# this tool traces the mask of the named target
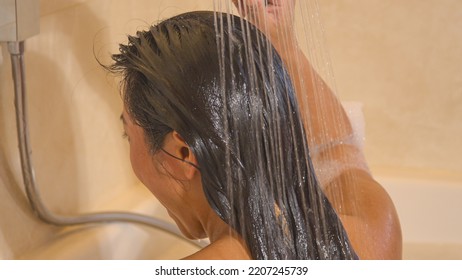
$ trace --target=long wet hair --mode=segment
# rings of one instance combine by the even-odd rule
[[[123,75],[123,100],[128,112],[138,125],[143,128],[153,154],[161,149],[164,138],[169,132],[176,131],[181,135],[196,157],[202,180],[203,190],[211,207],[219,217],[240,234],[254,259],[349,259],[356,258],[340,221],[320,187],[313,170],[304,129],[291,80],[280,57],[262,33],[248,22],[236,16],[213,12],[191,12],[168,19],[128,38],[128,44],[120,46],[120,53],[113,55],[114,63],[109,67],[110,71]]]

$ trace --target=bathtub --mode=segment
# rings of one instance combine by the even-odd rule
[[[116,223],[98,224],[63,228],[53,239],[21,256],[21,259],[93,260],[130,259],[179,259],[195,252],[202,246],[206,245],[205,241],[198,245],[158,229],[142,225],[122,222]],[[139,185],[128,189],[106,205],[101,206],[103,210],[123,209],[127,211],[153,216],[173,223],[163,207],[153,196],[148,193],[143,186]]]
[[[394,201],[400,218],[404,238],[403,255],[404,259],[462,259],[462,221],[459,216],[462,212],[462,184],[455,180],[420,179],[405,177],[393,177],[381,175],[377,179],[386,189]],[[95,225],[65,228],[51,241],[20,257],[24,259],[178,259],[193,253],[198,250],[198,246],[159,230],[140,225],[125,223]],[[170,220],[162,206],[151,197],[147,196],[142,186],[137,186],[122,194],[107,206],[107,210],[116,205],[140,213],[156,216],[165,220]]]

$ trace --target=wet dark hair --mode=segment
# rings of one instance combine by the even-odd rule
[[[191,12],[168,19],[129,38],[128,45],[120,45],[120,54],[113,55],[114,64],[109,67],[110,71],[123,74],[123,99],[128,112],[138,125],[142,127],[154,153],[161,148],[164,138],[169,132],[177,131],[189,146],[197,159],[201,174],[204,193],[212,209],[243,238],[254,259],[351,259],[356,257],[338,217],[319,186],[310,160],[306,137],[291,81],[280,57],[258,29],[237,16],[211,12]]]

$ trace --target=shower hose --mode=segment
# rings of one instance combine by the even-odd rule
[[[8,50],[11,56],[12,70],[14,85],[17,133],[22,175],[27,196],[33,211],[41,220],[49,224],[60,226],[68,226],[95,223],[122,222],[127,222],[140,224],[156,228],[185,240],[199,247],[203,247],[203,242],[201,242],[184,238],[176,226],[170,223],[145,215],[127,212],[100,212],[82,215],[68,216],[60,216],[50,211],[46,206],[41,199],[39,190],[35,181],[33,164],[31,157],[31,148],[29,138],[29,132],[27,112],[27,97],[25,85],[24,41],[15,42],[8,42]]]

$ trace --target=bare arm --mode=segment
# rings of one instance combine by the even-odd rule
[[[302,114],[310,136],[308,140],[311,147],[318,146],[329,141],[340,141],[352,135],[352,129],[347,117],[341,105],[329,87],[314,69],[298,45],[294,28],[294,16],[295,0],[267,0],[267,5],[264,4],[264,0],[233,0],[241,14],[246,16],[247,19],[255,24],[261,31],[265,33],[282,58],[291,77],[295,88],[302,112],[309,112],[309,114]]]
[[[308,140],[310,147],[322,146],[327,147],[312,157],[315,165],[323,162],[338,161],[345,163],[350,160],[359,158],[363,160],[362,151],[358,148],[341,140],[349,138],[353,134],[350,122],[337,98],[323,80],[316,72],[297,44],[293,26],[295,0],[268,0],[266,6],[263,0],[233,0],[241,13],[268,36],[282,58],[292,78],[302,112],[309,112],[304,119],[308,133]],[[398,217],[394,205],[385,190],[372,177],[367,171],[355,168],[349,168],[340,173],[323,188],[325,192],[339,216],[356,251],[361,259],[401,259],[402,245],[401,231]]]

